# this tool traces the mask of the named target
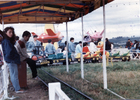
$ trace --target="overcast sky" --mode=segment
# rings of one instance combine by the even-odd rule
[[[106,5],[105,11],[106,15],[106,37],[110,38],[114,37],[123,36],[129,36],[129,37],[134,35],[136,36],[140,36],[139,31],[140,33],[140,0],[114,0],[114,1]],[[99,32],[101,32],[103,29],[103,9],[101,6],[100,8],[88,14],[83,17],[84,29],[84,33],[88,32],[88,31],[92,34],[95,30]],[[15,28],[16,34],[20,36],[21,38],[21,33],[22,35],[23,31],[28,30],[35,33],[40,34],[44,32],[44,24],[14,24],[12,25],[5,25],[4,27],[8,26],[12,26]],[[82,39],[81,36],[82,31],[81,26],[81,18],[80,18],[76,20],[68,23],[69,38],[72,37],[74,37],[76,41],[78,41]],[[55,24],[55,30],[56,32],[60,31],[65,37],[66,33],[66,27],[65,23],[61,24]],[[1,29],[2,29],[2,25],[0,28]]]

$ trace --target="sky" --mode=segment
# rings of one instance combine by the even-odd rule
[[[134,36],[140,36],[139,31],[140,33],[140,0],[114,0],[114,1],[106,5],[105,4],[105,9],[106,27],[106,37],[110,39],[111,38],[121,36],[129,37]],[[89,31],[90,34],[94,34],[94,31],[100,32],[104,29],[103,20],[103,7],[101,7],[84,16],[83,19],[84,34]],[[8,25],[4,25],[4,27],[9,26],[13,26],[15,29],[16,36],[17,35],[21,37],[23,31],[28,30],[28,31],[37,33],[38,35],[44,32],[45,24],[6,24]],[[79,18],[74,21],[70,22],[68,22],[68,37],[74,37],[77,42],[81,40],[82,38],[82,33],[81,18]],[[54,25],[55,29],[55,33],[56,32],[60,31],[65,38],[64,39],[65,42],[66,38],[66,23],[61,23],[63,24],[56,24]],[[0,29],[2,29],[2,25],[1,24]]]

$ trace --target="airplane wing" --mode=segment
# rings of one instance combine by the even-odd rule
[[[36,35],[38,36],[36,33],[32,32],[31,33],[33,36]]]

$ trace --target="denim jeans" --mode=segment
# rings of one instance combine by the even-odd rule
[[[130,49],[130,47],[127,48]]]
[[[17,64],[13,63],[7,63],[7,64],[9,68],[10,74],[10,78],[12,83],[15,90],[16,91],[20,90],[19,82],[18,75],[18,68]]]

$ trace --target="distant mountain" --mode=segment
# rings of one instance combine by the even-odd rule
[[[110,39],[108,40],[114,44],[114,47],[121,47],[119,46],[124,47],[125,47],[127,40],[130,39],[134,44],[134,40],[136,40],[140,42],[140,37],[133,37],[135,36],[131,37],[125,37],[119,36],[121,37],[118,37]]]

